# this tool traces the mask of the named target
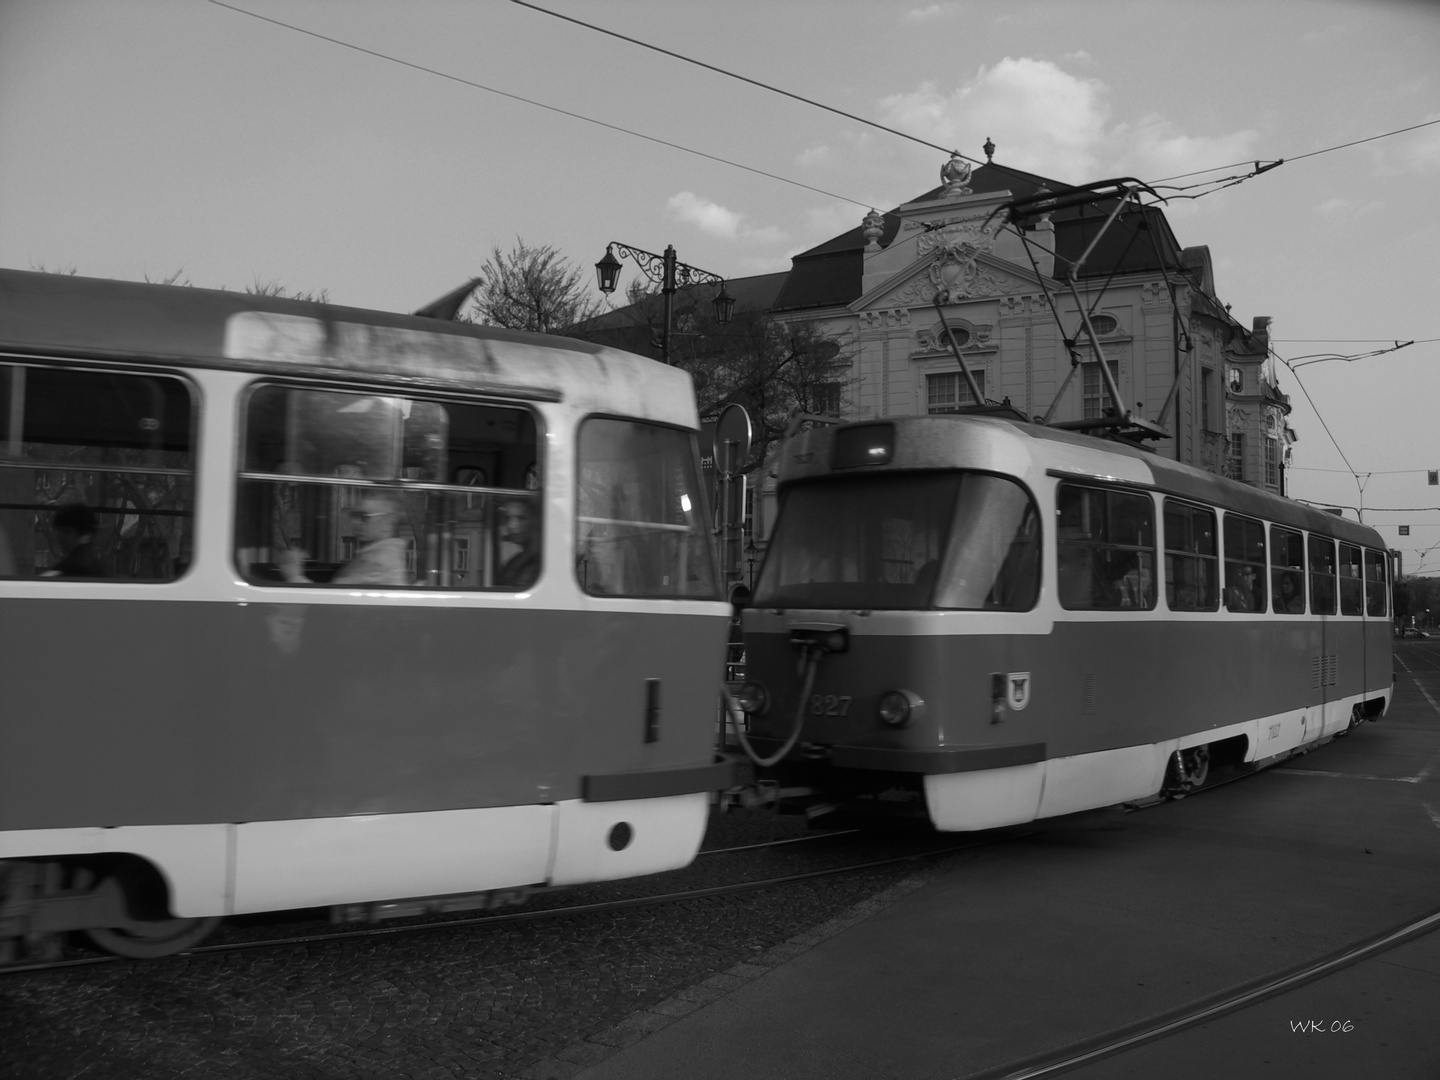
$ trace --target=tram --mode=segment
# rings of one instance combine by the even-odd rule
[[[1389,563],[1383,541],[1373,529],[1155,455],[1131,444],[1036,425],[1016,416],[954,414],[854,422],[801,433],[783,446],[776,523],[745,619],[747,678],[731,707],[737,733],[772,788],[813,814],[835,809],[924,816],[939,830],[979,830],[1194,791],[1219,767],[1256,768],[1308,751],[1385,712],[1392,694]]]
[[[122,956],[162,955],[195,945],[225,915],[323,906],[350,916],[493,905],[530,889],[646,874],[687,865],[699,848],[712,791],[727,786],[731,769],[715,752],[715,703],[730,622],[710,550],[697,450],[698,418],[689,376],[675,368],[583,342],[446,321],[244,294],[0,270],[0,959],[29,955],[71,930]]]

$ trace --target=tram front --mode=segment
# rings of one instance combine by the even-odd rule
[[[1025,438],[1013,425],[997,419],[936,416],[858,423],[804,433],[785,445],[779,511],[751,606],[745,614],[748,681],[736,696],[736,737],[781,796],[817,814],[839,807],[882,814],[928,815],[940,827],[982,828],[1005,822],[945,823],[935,807],[946,777],[1031,765],[1043,758],[1044,742],[1031,725],[1003,722],[1021,716],[1028,701],[1026,640],[1044,632],[1034,612],[1040,591],[1041,544],[1040,509],[1025,481],[1032,462]]]

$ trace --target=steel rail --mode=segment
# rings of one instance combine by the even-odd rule
[[[762,889],[903,864],[928,858],[936,858],[997,843],[1020,834],[1012,831],[963,843],[869,861],[794,874],[616,900],[437,921],[306,934],[198,946],[167,956],[146,959],[144,963],[254,950],[402,935],[431,931],[528,922],[683,902]],[[0,976],[98,965],[135,960],[110,954],[43,962],[0,965]],[[776,846],[812,838],[800,837],[751,846]],[[713,849],[699,854],[719,854],[752,849],[740,847],[731,849]],[[839,832],[816,835],[814,840],[844,834]]]

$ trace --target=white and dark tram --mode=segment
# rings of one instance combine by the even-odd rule
[[[581,342],[445,321],[250,295],[0,270],[0,958],[76,929],[122,955],[157,955],[192,946],[224,915],[327,906],[350,915],[493,904],[529,887],[606,880],[684,866],[698,851],[712,790],[728,785],[731,770],[715,754],[715,708],[730,615],[715,576],[696,450],[698,419],[688,375],[649,360]]]
[[[1135,446],[992,415],[939,415],[851,423],[804,432],[783,446],[777,520],[745,619],[747,673],[735,725],[768,782],[814,812],[833,807],[925,815],[940,830],[978,830],[1194,790],[1224,767],[1244,771],[1311,749],[1386,711],[1392,690],[1389,564],[1382,539],[1367,527],[1172,461]]]

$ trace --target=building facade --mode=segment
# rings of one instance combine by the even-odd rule
[[[1294,437],[1286,425],[1289,403],[1277,388],[1269,355],[1268,318],[1243,327],[1217,298],[1208,248],[1181,248],[1160,209],[1131,204],[1112,222],[1116,197],[1064,205],[1073,188],[991,164],[972,170],[954,158],[942,172],[943,185],[884,215],[872,210],[856,229],[797,256],[771,308],[776,318],[809,320],[831,335],[850,342],[851,367],[838,412],[846,419],[956,411],[981,401],[1008,405],[1026,416],[1067,427],[1097,422],[1140,439],[1163,455],[1282,494],[1285,455]],[[1049,192],[1060,196],[1061,208],[1007,224],[1006,204]],[[1103,359],[1119,394],[1118,403],[1100,366]]]

